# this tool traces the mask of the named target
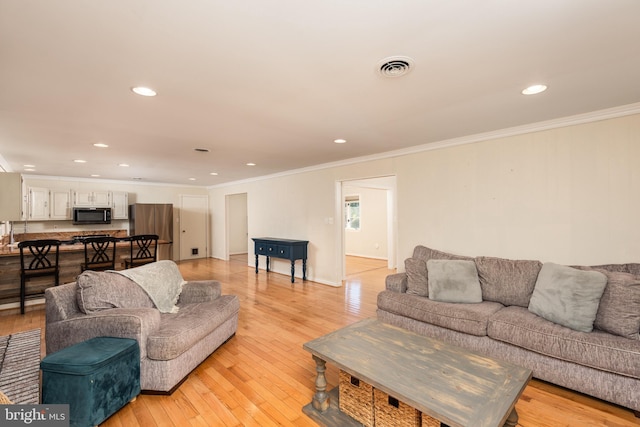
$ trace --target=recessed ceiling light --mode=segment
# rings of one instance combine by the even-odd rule
[[[36,170],[32,168],[31,168],[25,168],[24,171],[26,171],[31,172]]]
[[[99,148],[107,148],[108,146],[107,144],[101,143],[96,143],[92,145]]]
[[[139,95],[148,97],[152,97],[157,95],[156,91],[150,88],[146,87],[134,87],[130,89],[135,93]]]
[[[119,165],[118,163],[118,166],[123,167],[129,167],[129,164],[124,163],[120,163]]]
[[[131,179],[136,180],[141,180],[144,178],[140,177],[134,177]]]
[[[333,141],[335,142],[333,143],[342,144],[343,144],[347,142],[345,139],[337,139]]]
[[[74,162],[77,163],[86,163],[86,160],[79,159],[75,159]]]
[[[245,164],[248,166],[256,166],[256,164],[251,162]]]
[[[93,177],[100,177],[100,175],[98,174],[93,174],[89,176]]]
[[[192,177],[188,179],[191,181],[195,181],[197,179]]]
[[[218,174],[219,173],[213,172],[211,172],[210,175],[217,176]]]
[[[23,167],[28,168],[35,168],[35,165],[28,164],[24,164],[26,165],[23,165]]]
[[[542,84],[535,84],[537,85],[532,85],[528,87],[522,91],[522,94],[527,95],[532,95],[537,94],[543,92],[547,89],[547,86]]]

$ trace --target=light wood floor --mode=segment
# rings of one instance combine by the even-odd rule
[[[172,396],[141,395],[104,423],[105,427],[200,426],[315,426],[313,422],[300,411],[310,401],[314,392],[315,366],[310,355],[301,348],[303,343],[361,319],[375,316],[377,293],[383,289],[385,276],[390,273],[384,261],[349,257],[347,263],[348,278],[343,287],[336,288],[298,279],[292,286],[289,276],[261,271],[257,276],[252,267],[247,266],[246,256],[237,256],[228,262],[211,259],[189,261],[179,264],[185,280],[216,279],[222,283],[223,292],[237,294],[242,302],[237,335],[219,349],[196,369]],[[629,410],[533,379],[517,404],[520,427],[599,426],[639,426],[640,422]],[[0,335],[44,326],[44,310],[40,309],[22,315],[16,314],[0,316]],[[331,389],[338,383],[338,371],[328,363],[327,378]]]

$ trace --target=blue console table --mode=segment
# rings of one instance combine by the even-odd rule
[[[273,257],[291,260],[291,282],[294,283],[295,267],[295,260],[302,259],[303,280],[306,280],[306,268],[308,241],[302,240],[295,240],[265,237],[263,238],[252,238],[255,244],[254,253],[255,251],[255,270],[258,275],[258,264],[259,255],[266,255],[266,272],[270,271],[270,258]]]

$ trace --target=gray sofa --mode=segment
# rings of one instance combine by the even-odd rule
[[[140,345],[141,390],[164,393],[171,393],[186,377],[195,368],[220,346],[236,333],[238,321],[239,301],[236,295],[221,295],[221,284],[215,280],[184,282],[171,261],[160,262],[124,271],[144,276],[163,282],[162,290],[172,289],[173,295],[163,302],[138,285],[134,280],[116,272],[100,272],[86,271],[79,276],[76,282],[49,288],[45,291],[46,317],[46,353],[50,354],[64,348],[97,336],[110,336],[136,339]],[[154,264],[161,264],[170,269],[170,277],[159,280],[160,276],[146,273],[154,271]]]
[[[511,260],[487,257],[464,257],[417,245],[411,258],[405,261],[405,272],[389,275],[386,279],[386,289],[377,296],[377,316],[382,321],[486,355],[531,369],[534,377],[632,409],[638,417],[640,409],[640,264],[606,265],[587,267],[544,264],[538,261]],[[456,281],[461,278],[474,282],[478,280],[481,297],[473,302],[453,302],[462,295],[478,298],[463,285],[464,292],[455,296]],[[574,299],[592,299],[587,305],[574,312],[564,307],[567,288],[572,290]],[[592,290],[583,292],[581,280],[566,284],[567,277],[580,277],[585,274],[597,280],[605,278],[602,284],[583,286]],[[590,328],[570,323],[591,310]],[[554,270],[568,272],[569,276],[542,273]],[[554,318],[559,311],[560,316],[569,314],[568,322]],[[555,286],[554,279],[563,284],[550,291],[543,286]],[[469,279],[467,267],[476,272],[478,277]],[[447,272],[456,279],[450,281],[445,277]],[[460,265],[465,272],[460,274]]]

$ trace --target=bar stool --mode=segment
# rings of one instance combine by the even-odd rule
[[[150,234],[146,234],[142,235],[136,235],[129,237],[130,245],[130,258],[125,260],[125,268],[129,268],[151,263],[157,261],[157,245],[159,237],[158,235]]]
[[[20,304],[21,314],[24,314],[26,294],[26,284],[27,280],[35,277],[50,276],[54,276],[55,282],[55,286],[59,286],[59,247],[61,243],[59,240],[47,239],[41,240],[33,240],[20,242],[18,245],[20,252],[21,271]]]
[[[88,237],[83,239],[84,247],[84,262],[81,266],[81,271],[90,270],[98,271],[111,270],[115,270],[116,248],[117,239],[114,237],[107,236],[109,237]]]

